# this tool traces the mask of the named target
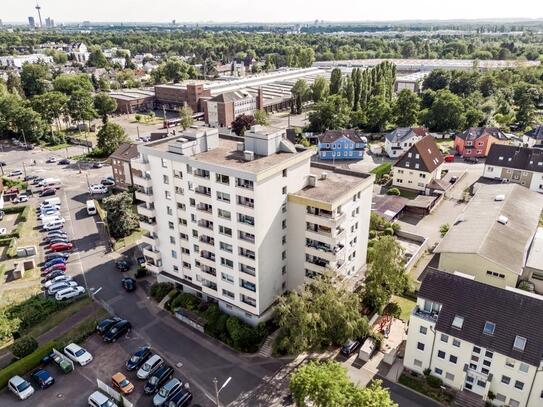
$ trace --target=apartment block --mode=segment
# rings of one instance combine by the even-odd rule
[[[323,195],[324,201],[315,196],[307,201],[313,203],[315,209],[337,213],[352,208],[354,212],[332,220],[321,216],[328,229],[321,229],[320,241],[331,250],[342,245],[346,250],[337,256],[344,255],[351,261],[346,265],[330,262],[331,267],[338,266],[338,273],[355,273],[364,266],[370,209],[372,178],[366,175],[332,174],[328,180],[317,185],[310,161],[313,151],[308,149],[298,149],[286,139],[283,130],[255,126],[243,137],[219,137],[218,130],[213,128],[191,128],[176,136],[138,146],[139,157],[131,164],[142,176],[133,178],[139,189],[135,196],[144,203],[138,207],[142,227],[146,232],[142,239],[143,249],[150,270],[157,274],[157,279],[170,281],[204,299],[217,302],[222,310],[255,324],[270,317],[273,305],[279,295],[304,281],[304,259],[315,248],[307,243],[307,202],[296,203],[298,194]],[[342,176],[351,188],[342,193],[332,192]],[[293,218],[290,212],[303,212],[304,216]],[[347,244],[354,240],[354,247],[347,249]],[[350,229],[357,220],[357,228]]]
[[[441,378],[446,386],[466,393],[472,398],[477,397],[482,400],[498,406],[534,407],[543,405],[543,382],[541,350],[543,346],[542,322],[543,308],[543,297],[513,288],[502,289],[478,282],[468,275],[457,273],[453,274],[431,270],[424,279],[418,294],[417,304],[410,317],[404,361],[404,367],[421,374],[428,368],[433,376]]]

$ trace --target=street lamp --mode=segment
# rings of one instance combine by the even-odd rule
[[[232,378],[230,377],[228,378],[220,388],[218,388],[218,381],[216,377],[213,380],[214,385],[215,387],[215,391],[216,401],[217,407],[220,407],[219,395],[220,391],[221,391],[228,385]]]

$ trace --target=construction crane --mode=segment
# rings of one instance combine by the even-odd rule
[[[40,24],[40,28],[43,28],[43,26],[41,14],[41,7],[38,3],[37,1],[35,9],[37,10]]]

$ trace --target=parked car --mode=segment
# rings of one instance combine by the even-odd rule
[[[53,163],[57,162],[57,158],[55,157],[49,157],[46,161],[46,163]]]
[[[58,283],[65,282],[73,281],[73,278],[70,276],[63,274],[49,280],[44,283],[44,288],[48,289],[49,288],[54,285]]]
[[[115,181],[111,179],[107,179],[107,178],[100,181],[101,185],[103,185],[107,187],[110,187],[115,186]]]
[[[61,257],[57,257],[59,258],[54,258],[50,260],[46,261],[42,267],[42,270],[46,269],[56,264],[65,264],[67,260]]]
[[[48,274],[44,277],[44,281],[46,282],[51,280],[57,277],[66,275],[65,274],[65,270],[56,270]]]
[[[70,250],[73,248],[73,244],[71,243],[54,243],[49,246],[50,250],[57,252],[63,251]]]
[[[22,175],[24,173],[19,169],[18,169],[11,171],[8,175],[9,177],[13,177]]]
[[[55,294],[55,299],[58,301],[62,301],[77,297],[85,293],[85,288],[81,287],[82,286],[78,286],[76,287],[72,287],[64,289],[60,291]]]
[[[447,154],[446,156],[445,154],[444,161],[447,162],[454,162],[455,160],[455,156],[452,154]]]
[[[46,236],[47,238],[62,237],[67,237],[67,233],[65,231],[61,230],[55,230],[57,231],[53,231],[47,232]]]
[[[54,384],[55,380],[50,374],[47,370],[42,369],[38,368],[32,372],[31,377],[32,381],[41,389],[45,389],[49,387]]]
[[[77,282],[73,281],[63,281],[52,284],[47,290],[48,295],[52,296],[56,294],[56,293],[68,288],[74,288],[78,286]]]
[[[155,371],[149,378],[147,382],[144,387],[144,394],[149,395],[156,393],[161,386],[173,377],[174,369],[170,366],[165,364]]]
[[[121,280],[122,286],[127,292],[131,292],[135,290],[136,290],[136,280],[130,277],[126,277]]]
[[[5,228],[0,228],[0,236],[8,234],[7,233],[7,229]]]
[[[56,238],[49,240],[47,243],[50,245],[60,243],[70,243],[68,239],[64,238]]]
[[[55,215],[59,216],[60,212],[58,209],[51,208],[47,208],[39,212],[38,217],[39,219],[43,219],[51,216],[55,216]]]
[[[477,163],[479,162],[478,158],[474,157],[464,157],[464,161],[467,162],[473,163]]]
[[[61,369],[64,374],[67,374],[73,371],[73,366],[68,359],[68,358],[58,353],[51,352],[49,355],[47,359],[51,360]]]
[[[453,184],[457,182],[456,181],[458,180],[458,177],[456,176],[452,176],[449,181],[449,183]]]
[[[131,323],[126,320],[122,320],[110,327],[104,334],[102,339],[106,342],[114,342],[122,336],[129,333],[131,329]]]
[[[132,393],[134,389],[134,385],[129,381],[123,373],[119,372],[112,376],[112,383],[114,388],[118,390],[122,393],[126,395]]]
[[[122,272],[128,271],[130,268],[130,262],[126,259],[120,259],[115,262],[115,265],[118,270]]]
[[[99,162],[94,162],[92,166],[92,168],[94,168],[98,169],[103,167],[103,163]]]
[[[101,184],[94,184],[89,187],[89,192],[92,194],[104,194],[108,192],[108,188]]]
[[[44,180],[44,179],[45,178],[37,176],[39,177],[34,178],[32,181],[32,185],[39,185],[40,182]]]
[[[117,323],[117,322],[122,321],[122,318],[117,317],[113,317],[111,318],[105,319],[98,322],[96,328],[96,332],[100,335],[104,334],[108,329]]]
[[[111,398],[98,391],[94,391],[88,398],[88,405],[91,407],[116,407],[117,405],[115,401]]]
[[[49,189],[44,189],[40,194],[39,196],[42,197],[55,195],[56,193],[56,189],[52,188],[47,188]]]
[[[20,194],[15,198],[14,198],[12,202],[15,204],[20,203],[27,202],[29,198],[28,195],[24,194]]]
[[[176,378],[172,378],[171,380],[167,382],[164,386],[162,386],[158,392],[153,398],[153,403],[155,407],[163,406],[166,405],[167,401],[183,388],[183,384],[180,380]]]
[[[31,181],[37,178],[37,176],[35,175],[28,175],[24,177],[23,180],[27,182],[30,181]]]
[[[362,342],[359,338],[355,340],[351,340],[341,347],[341,352],[343,356],[348,357],[356,351],[360,346]]]
[[[184,388],[183,388],[171,397],[167,405],[169,407],[188,407],[190,404],[193,398],[192,394],[188,389]]]
[[[61,270],[64,271],[66,270],[66,265],[62,263],[58,263],[60,264],[55,264],[43,270],[42,271],[42,275],[46,275],[53,271]]]
[[[62,160],[58,161],[58,165],[69,165],[71,163],[69,159],[60,159]]]
[[[137,377],[142,380],[146,379],[158,369],[163,363],[163,359],[158,355],[155,354],[149,358],[140,368],[137,372]]]
[[[10,378],[8,382],[8,386],[9,390],[15,394],[20,400],[24,400],[30,397],[34,393],[34,389],[28,381],[17,375]]]
[[[138,349],[130,358],[126,363],[126,370],[131,371],[137,369],[139,369],[142,365],[152,354],[149,346],[143,346]]]
[[[63,229],[65,223],[59,220],[55,220],[57,221],[51,221],[43,225],[43,229],[46,231],[60,230]]]
[[[89,364],[93,359],[92,355],[85,349],[75,343],[71,343],[64,348],[64,353],[73,361],[80,364],[82,366]]]
[[[52,259],[61,258],[68,259],[70,255],[70,253],[66,252],[51,252],[53,253],[49,253],[45,254],[45,261],[48,261]]]

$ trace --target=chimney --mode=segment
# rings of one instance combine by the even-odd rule
[[[313,175],[309,175],[308,178],[308,185],[312,187],[315,187],[317,184],[317,177]]]
[[[261,87],[258,88],[256,104],[257,110],[263,110],[264,108],[264,102],[263,91]]]
[[[254,160],[254,152],[252,151],[244,151],[244,160],[246,161],[250,161]]]
[[[322,180],[326,180],[327,178],[327,172],[322,172],[320,178]]]

